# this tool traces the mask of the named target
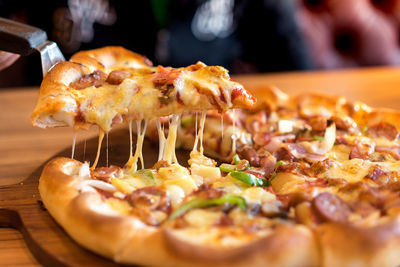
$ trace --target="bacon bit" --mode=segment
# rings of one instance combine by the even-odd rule
[[[107,83],[114,85],[118,85],[122,83],[125,79],[130,77],[131,75],[131,73],[127,71],[120,70],[116,70],[109,73],[109,74],[106,80]]]
[[[383,137],[389,140],[395,140],[397,139],[399,134],[395,126],[389,123],[385,122],[381,122],[377,124],[369,127],[367,131],[367,134],[372,137]]]
[[[317,117],[313,117],[309,119],[309,121],[311,128],[315,131],[324,131],[327,127],[327,119],[321,116]]]
[[[160,65],[158,66],[157,67],[157,71],[152,79],[152,82],[156,85],[173,85],[174,82],[177,78],[180,75],[181,71],[168,67],[164,67]]]
[[[136,190],[126,197],[127,201],[134,207],[137,207],[145,209],[155,210],[159,210],[165,212],[169,214],[171,211],[170,201],[166,193],[166,191],[159,187],[153,186],[147,186],[149,187],[144,187]]]
[[[70,86],[78,90],[84,89],[91,86],[95,86],[97,88],[103,85],[107,77],[105,73],[100,70],[97,70],[90,74],[84,75],[77,80],[71,83]]]
[[[161,168],[167,167],[169,166],[168,162],[164,160],[161,160],[157,162],[153,165],[152,169],[154,169],[158,171]]]
[[[269,153],[262,153],[260,156],[260,167],[264,170],[265,174],[266,175],[270,175],[275,169],[276,164],[277,160],[276,159],[273,155],[268,152]]]
[[[337,144],[339,144],[348,145],[348,141],[342,136],[336,136],[336,139],[335,140]]]
[[[260,146],[263,146],[267,144],[271,141],[271,135],[267,133],[263,133],[257,132],[253,135],[253,139],[254,143]]]
[[[91,173],[94,178],[94,179],[101,180],[105,182],[110,183],[111,181],[111,177],[116,176],[116,175],[121,169],[120,167],[113,165],[109,166],[111,167],[100,167],[93,170],[92,173]]]
[[[334,165],[334,160],[328,158],[324,160],[312,163],[310,170],[310,176],[315,176],[325,172],[328,169]]]
[[[371,167],[368,174],[367,173],[366,178],[372,179],[374,181],[378,180],[382,175],[386,175],[386,172],[382,170],[378,165]]]
[[[246,145],[246,146],[239,148],[238,151],[239,157],[245,159],[249,161],[251,166],[255,166],[256,167],[260,166],[260,160],[257,154],[257,151],[251,146]]]
[[[354,145],[351,150],[350,154],[349,155],[349,159],[357,158],[366,160],[367,158],[368,160],[369,156],[372,152],[369,145],[363,144],[360,142],[356,141]]]
[[[245,91],[243,87],[237,87],[233,89],[231,93],[231,99],[232,103],[241,107],[246,108],[251,108],[256,103],[256,99],[246,91]]]
[[[332,116],[331,119],[336,125],[337,128],[340,129],[347,130],[351,128],[353,128],[357,126],[353,119],[347,116],[337,117],[339,116]]]
[[[317,197],[312,200],[312,207],[316,212],[317,216],[323,221],[332,222],[343,222],[341,223],[347,222],[349,216],[352,211],[347,203],[337,196],[326,192],[322,192]]]
[[[283,160],[291,162],[293,162],[295,159],[294,155],[290,152],[288,148],[284,147],[280,147],[274,154],[274,155],[277,161]]]

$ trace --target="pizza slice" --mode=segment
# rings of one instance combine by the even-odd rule
[[[91,125],[98,125],[103,131],[108,132],[114,123],[127,121],[147,119],[196,110],[200,111],[212,109],[222,111],[237,107],[244,108],[249,108],[255,103],[255,99],[238,83],[231,80],[226,69],[219,66],[208,66],[200,62],[184,68],[175,68],[158,66],[153,67],[151,62],[146,58],[120,47],[107,47],[94,50],[80,52],[74,55],[69,61],[58,64],[51,69],[44,79],[41,85],[38,103],[32,115],[33,125],[41,127],[73,126],[77,129],[87,127]]]

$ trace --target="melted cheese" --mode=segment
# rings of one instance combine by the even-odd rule
[[[166,140],[163,127],[161,127],[161,123],[160,119],[157,119],[155,120],[158,133],[159,139],[159,148],[158,161],[162,160],[164,152]]]
[[[73,160],[75,152],[76,138],[77,133],[75,131],[73,134],[72,148],[71,157]]]
[[[132,153],[126,165],[130,168],[130,171],[136,171],[137,169],[137,163],[139,159],[141,163],[141,167],[144,168],[144,164],[143,155],[142,151],[143,147],[144,138],[148,123],[148,120],[144,120],[144,125],[142,131],[141,124],[142,126],[142,121],[136,121],[137,129],[137,140],[135,153],[132,157]]]
[[[166,140],[164,149],[163,150],[163,155],[162,159],[168,162],[169,163],[177,163],[176,154],[175,155],[176,142],[177,132],[178,126],[180,122],[180,116],[175,114],[171,116],[171,120],[168,133],[168,136]]]
[[[198,151],[198,145],[200,142],[200,147],[199,151],[202,155],[204,151],[203,144],[203,139],[204,131],[206,116],[207,111],[202,111],[202,112],[199,124],[200,122],[200,124],[198,132],[196,130],[196,135],[194,144],[192,152],[193,151]],[[197,113],[196,115],[196,127],[197,125]]]
[[[99,127],[99,132],[98,145],[96,157],[94,162],[91,168],[91,169],[95,169],[98,163],[99,158],[100,156],[101,146],[104,136],[104,131],[100,128]]]
[[[236,137],[237,139],[236,133],[235,116],[235,111],[233,108],[232,113],[232,136],[231,134],[232,142],[232,154],[233,156],[236,152]]]

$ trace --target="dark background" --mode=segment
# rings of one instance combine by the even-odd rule
[[[199,60],[209,65],[223,65],[233,74],[354,67],[377,65],[400,64],[400,1],[394,0],[211,0],[155,0],[137,1],[113,0],[26,1],[0,0],[0,16],[23,22],[43,29],[47,32],[50,39],[57,42],[67,59],[76,51],[91,49],[108,45],[120,45],[146,56],[156,65],[161,64],[175,67],[193,64]],[[14,65],[0,73],[0,87],[35,85],[39,85],[42,78],[39,55],[35,54],[28,57],[20,58]],[[208,22],[214,18],[231,19],[229,34],[198,37],[193,30],[194,20],[203,8],[201,22]],[[85,34],[85,30],[93,34]],[[211,1],[214,7],[210,9]]]

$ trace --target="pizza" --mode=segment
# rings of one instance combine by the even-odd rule
[[[32,116],[33,124],[40,127],[71,126],[76,130],[98,125],[101,134],[110,131],[114,124],[127,122],[130,135],[137,131],[136,152],[130,137],[130,153],[124,166],[97,166],[98,155],[92,165],[69,158],[55,158],[46,164],[39,181],[39,191],[45,207],[72,239],[85,248],[119,263],[151,266],[398,266],[400,262],[400,145],[399,141],[400,113],[393,110],[372,108],[360,102],[349,102],[344,97],[310,93],[290,97],[274,87],[266,86],[257,102],[240,84],[233,82],[222,67],[210,67],[200,63],[184,68],[153,67],[145,58],[119,47],[105,48],[77,53],[69,61],[55,66],[44,79],[41,86],[38,104]],[[143,169],[142,145],[145,137],[159,144],[158,159],[151,168]],[[175,147],[181,147],[191,152],[187,164],[176,160]]]

